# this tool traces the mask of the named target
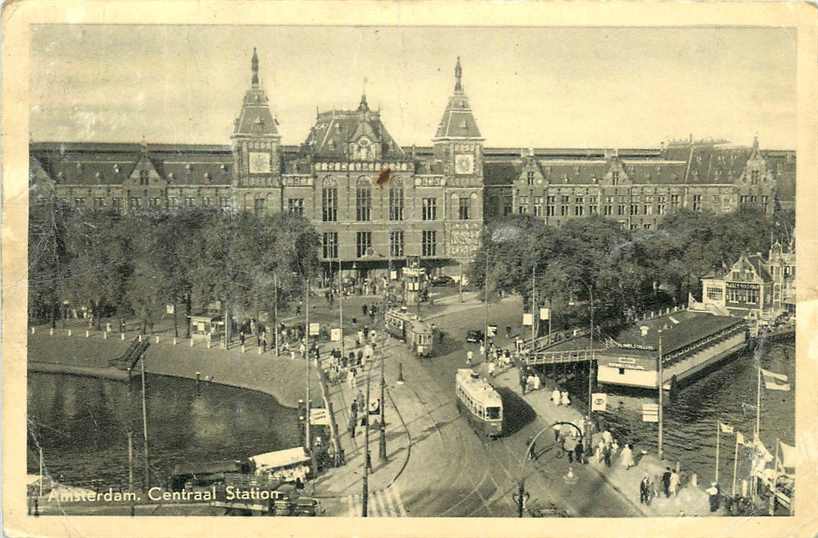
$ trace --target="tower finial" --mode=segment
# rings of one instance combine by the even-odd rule
[[[462,69],[460,61],[460,57],[458,55],[455,68],[455,77],[456,81],[455,86],[455,92],[463,92],[462,83]]]
[[[253,53],[251,63],[252,74],[252,78],[251,82],[253,87],[258,87],[259,83],[258,70],[259,72],[258,59],[257,52],[254,46]]]
[[[361,100],[359,106],[359,111],[364,112],[369,111],[369,108],[366,96],[366,89],[367,79],[365,76],[363,80],[362,95]]]

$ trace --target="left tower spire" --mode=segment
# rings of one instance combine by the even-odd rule
[[[258,57],[256,48],[254,46],[251,62],[252,76],[251,83],[254,88],[257,88],[259,85],[259,78],[258,74],[259,68],[258,61]]]

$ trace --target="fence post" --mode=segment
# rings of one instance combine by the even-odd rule
[[[69,329],[67,330],[67,334],[69,337],[72,336],[72,331],[73,330]]]

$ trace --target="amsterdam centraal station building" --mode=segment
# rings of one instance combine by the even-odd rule
[[[777,207],[794,204],[795,152],[760,150],[757,141],[749,148],[730,147],[722,141],[674,141],[656,148],[608,150],[595,149],[487,148],[465,92],[459,58],[454,70],[454,88],[429,147],[402,146],[389,134],[380,111],[369,108],[365,94],[356,109],[321,111],[302,145],[281,145],[279,128],[259,79],[259,61],[254,50],[251,63],[251,80],[233,127],[229,145],[187,145],[32,142],[30,148],[30,178],[40,192],[53,192],[58,199],[80,208],[128,212],[150,210],[182,210],[193,207],[248,211],[262,216],[284,211],[303,215],[315,225],[322,238],[320,253],[327,275],[341,267],[345,273],[373,276],[416,259],[432,270],[456,275],[473,257],[479,245],[481,228],[487,220],[517,213],[533,215],[557,227],[569,219],[600,214],[631,230],[655,228],[664,215],[676,208],[730,212],[742,206],[757,206],[770,213]]]

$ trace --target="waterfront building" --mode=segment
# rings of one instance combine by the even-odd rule
[[[766,261],[760,253],[742,255],[728,270],[702,278],[702,301],[704,308],[714,309],[723,314],[742,318],[753,321],[770,321],[785,312],[795,314],[795,254],[794,245],[784,248],[777,240],[771,247]]]
[[[677,309],[660,315],[652,314],[623,329],[607,340],[605,350],[595,352],[598,367],[597,381],[604,384],[656,389],[659,383],[659,358],[661,355],[663,368],[663,384],[667,389],[673,378],[678,382],[684,382],[732,355],[746,346],[748,333],[745,321],[734,317]]]
[[[314,124],[301,145],[281,144],[281,126],[271,111],[269,99],[261,83],[258,54],[253,50],[249,86],[244,95],[227,145],[32,142],[30,146],[30,180],[33,192],[85,210],[112,210],[123,213],[147,210],[181,211],[194,208],[230,211],[248,211],[260,216],[282,211],[302,215],[316,226],[321,238],[320,257],[327,277],[339,270],[359,276],[381,277],[415,259],[428,269],[458,275],[474,257],[485,220],[518,213],[534,215],[553,225],[584,216],[601,215],[615,220],[627,229],[652,229],[673,209],[687,207],[700,211],[729,212],[743,206],[757,206],[771,214],[777,206],[790,207],[794,198],[795,152],[760,150],[757,139],[751,148],[731,148],[719,141],[675,141],[659,148],[605,149],[519,149],[486,147],[465,90],[462,66],[458,58],[454,71],[454,88],[429,146],[402,146],[386,128],[386,113],[371,109],[364,94],[356,108],[317,112]]]

